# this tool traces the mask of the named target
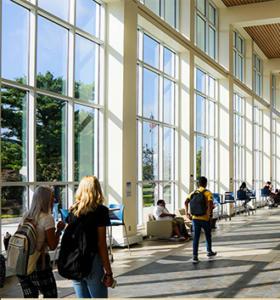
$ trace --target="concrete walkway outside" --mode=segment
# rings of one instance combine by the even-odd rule
[[[110,289],[109,293],[110,297],[119,297],[123,298],[132,297],[208,297],[217,297],[221,298],[234,297],[280,297],[280,208],[269,210],[265,208],[257,211],[256,215],[245,216],[243,215],[234,217],[231,221],[222,221],[218,223],[218,228],[213,235],[213,249],[218,252],[218,257],[213,261],[207,261],[204,241],[200,245],[200,262],[197,266],[191,263],[192,243],[177,243],[166,241],[146,241],[141,245],[132,248],[132,253],[131,257],[126,249],[114,249],[115,262],[113,264],[113,272],[117,276],[118,286],[114,289]],[[6,287],[0,290],[0,298],[22,297],[20,289],[15,278],[9,278]],[[56,275],[59,292],[59,297],[75,297],[70,282]]]

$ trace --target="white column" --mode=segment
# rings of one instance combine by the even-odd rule
[[[125,222],[131,242],[140,240],[136,237],[137,229],[137,192],[136,188],[137,176],[137,143],[136,112],[137,90],[136,72],[137,60],[137,4],[133,1],[126,0],[110,2],[107,6],[107,42],[105,53],[107,63],[106,78],[106,88],[107,92],[106,97],[105,121],[106,127],[106,162],[105,181],[107,185],[107,193],[109,202],[114,203],[122,203],[125,207]],[[114,228],[113,233],[114,240],[123,245],[127,242],[124,238],[124,232],[122,228]]]
[[[128,213],[125,214],[125,220],[128,231],[128,235],[132,235],[136,234],[137,228],[137,177],[137,125],[136,121],[137,85],[136,69],[137,63],[137,5],[134,1],[126,0],[124,2],[124,63],[123,102],[123,142],[122,146],[123,176],[122,188],[123,202]]]

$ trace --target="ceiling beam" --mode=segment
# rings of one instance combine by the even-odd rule
[[[220,8],[221,15],[226,15],[228,25],[229,24],[235,24],[244,27],[249,26],[269,24],[276,23],[280,23],[280,0],[273,0],[275,1],[270,1],[251,4],[246,5],[229,7],[225,8]]]

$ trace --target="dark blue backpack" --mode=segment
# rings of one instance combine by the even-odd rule
[[[204,194],[205,191],[201,192],[197,190],[191,195],[190,204],[190,211],[192,215],[197,216],[202,216],[206,214],[207,210],[207,203]]]

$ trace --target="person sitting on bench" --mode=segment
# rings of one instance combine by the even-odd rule
[[[184,219],[180,217],[176,217],[176,215],[175,214],[171,214],[165,206],[165,201],[161,199],[157,201],[157,205],[154,210],[153,214],[156,220],[172,220],[174,236],[178,238],[179,240],[183,240],[188,241],[190,238],[185,225]]]

